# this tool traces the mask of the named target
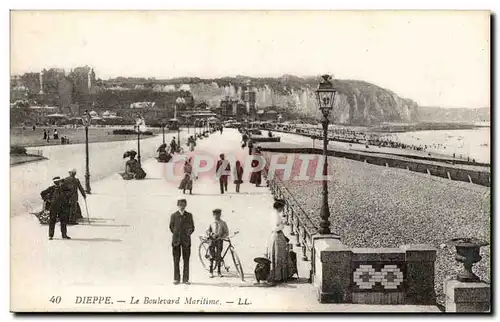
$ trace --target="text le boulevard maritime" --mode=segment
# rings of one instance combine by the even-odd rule
[[[151,305],[149,304],[158,305],[177,305],[181,304],[186,305],[221,305],[225,304],[248,305],[253,304],[246,298],[237,298],[233,301],[222,301],[218,299],[213,299],[206,297],[197,298],[193,297],[174,297],[164,298],[159,296],[153,297],[143,296],[145,297],[137,297],[131,296],[129,300],[114,300],[108,296],[76,296],[75,304],[91,304],[95,305],[110,304],[136,304]]]

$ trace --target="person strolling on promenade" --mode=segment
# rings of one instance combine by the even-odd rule
[[[68,187],[69,191],[69,216],[68,225],[75,225],[79,223],[77,221],[83,218],[80,207],[78,201],[78,192],[79,190],[85,200],[86,198],[86,194],[78,178],[76,178],[76,173],[77,173],[76,169],[70,169],[69,172],[69,176],[64,179],[64,184]]]
[[[193,172],[192,162],[192,158],[189,158],[189,159],[185,161],[184,168],[183,167],[184,173],[184,177],[180,184],[179,189],[182,189],[184,195],[186,190],[188,190],[190,194],[192,194],[193,184],[193,177],[192,170]]]
[[[242,177],[243,179],[243,168],[240,161],[238,159],[235,164],[235,180],[234,182],[236,186],[236,192],[239,193],[240,191],[240,186],[243,182]]]
[[[247,145],[248,137],[246,133],[243,133],[242,136],[242,146],[240,147],[245,148]]]
[[[176,143],[175,137],[173,137],[171,142],[170,145],[170,153],[173,154],[177,152],[177,141]]]
[[[196,148],[196,143],[194,137],[192,136],[191,135],[188,139],[188,143],[189,149],[191,152],[194,151],[195,146]]]
[[[251,183],[256,185],[256,187],[260,187],[262,180],[262,170],[258,170],[260,171],[254,171],[251,173],[250,182]],[[251,164],[252,168],[257,168],[255,167],[259,166],[259,163],[263,161],[263,158],[258,158],[261,160],[254,159]],[[254,153],[255,156],[262,156],[261,152],[260,147],[256,147]]]
[[[177,201],[178,210],[171,215],[169,228],[172,234],[172,252],[174,264],[174,283],[175,285],[179,284],[181,279],[180,272],[180,259],[182,254],[183,264],[183,271],[182,280],[184,284],[189,284],[189,263],[191,248],[191,235],[195,229],[192,214],[186,211],[187,201],[183,198],[179,198]]]
[[[225,156],[224,154],[220,154],[220,160],[218,160],[216,167],[216,177],[217,175],[219,181],[221,194],[224,194],[224,192],[227,192],[228,180],[228,173],[230,172],[231,168],[228,160],[225,160]]]
[[[63,184],[61,178],[58,176],[53,178],[53,185],[41,192],[42,199],[48,204],[50,214],[49,221],[49,240],[52,240],[54,236],[54,232],[57,219],[59,219],[60,223],[61,234],[63,239],[71,239],[67,234],[67,225],[69,209],[69,190],[67,186]]]
[[[43,139],[44,141],[48,139],[47,138],[48,134],[46,129],[44,129],[43,134]]]
[[[253,151],[254,144],[253,143],[252,139],[249,139],[248,142],[248,154],[251,155],[252,155]]]
[[[270,272],[267,282],[274,286],[278,283],[287,281],[292,276],[296,273],[296,269],[294,269],[294,265],[290,259],[290,255],[288,249],[288,245],[289,239],[284,235],[283,231],[285,223],[285,219],[283,213],[285,205],[285,201],[281,199],[275,199],[273,206],[274,210],[271,215],[271,233],[268,240],[266,253],[266,257],[271,261]]]
[[[226,222],[221,219],[221,209],[214,209],[213,212],[214,221],[209,226],[206,232],[209,238],[210,242],[209,248],[210,256],[210,277],[213,278],[214,262],[217,269],[217,273],[219,277],[222,277],[221,268],[222,260],[221,255],[223,247],[223,240],[229,236],[229,230]]]

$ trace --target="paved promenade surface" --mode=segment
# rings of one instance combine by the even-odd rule
[[[72,240],[61,240],[58,225],[54,240],[49,241],[47,237],[48,226],[40,226],[34,216],[23,215],[11,217],[11,309],[17,311],[31,310],[52,311],[94,311],[105,310],[128,311],[264,311],[348,311],[352,312],[371,311],[437,311],[435,307],[397,306],[372,306],[321,304],[317,302],[315,289],[304,280],[308,275],[310,262],[299,261],[300,279],[274,288],[256,286],[253,274],[254,265],[253,258],[263,255],[269,230],[273,198],[266,187],[256,188],[245,181],[239,194],[234,193],[234,185],[230,183],[228,194],[220,195],[218,185],[211,176],[202,176],[195,182],[194,195],[186,195],[188,203],[187,210],[193,213],[196,228],[192,238],[191,259],[191,285],[173,285],[173,267],[170,242],[171,234],[168,227],[170,214],[176,210],[176,199],[181,195],[177,188],[180,178],[173,180],[166,178],[166,165],[151,159],[142,161],[148,177],[141,181],[123,181],[118,173],[93,183],[93,192],[88,201],[91,225],[68,226]],[[231,232],[241,231],[232,241],[241,259],[247,280],[242,282],[231,270],[224,278],[210,278],[198,259],[199,235],[203,235],[212,219],[212,208],[220,208]],[[224,134],[215,133],[208,139],[198,141],[198,150],[216,154],[220,152],[241,154],[238,132],[226,129]],[[110,296],[113,304],[88,305],[75,303],[77,296]],[[144,304],[144,297],[179,300],[181,304]],[[51,303],[51,296],[57,302],[57,296],[61,297],[60,303]],[[140,300],[138,304],[131,304],[132,298]],[[203,304],[207,301],[219,301],[215,304]],[[86,216],[82,198],[80,202]]]

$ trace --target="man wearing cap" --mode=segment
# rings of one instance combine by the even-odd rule
[[[47,203],[49,210],[50,214],[49,223],[49,240],[52,240],[54,235],[55,225],[58,217],[60,221],[61,233],[63,239],[71,239],[67,234],[67,227],[69,203],[69,191],[67,187],[63,185],[60,177],[54,177],[53,179],[54,185],[41,192],[42,199]]]
[[[191,246],[191,235],[195,230],[192,214],[186,211],[187,202],[185,198],[179,198],[177,201],[178,210],[171,215],[169,228],[172,233],[172,251],[174,263],[174,284],[180,284],[180,260],[181,254],[183,259],[183,273],[182,280],[184,284],[189,284],[189,262]]]
[[[69,169],[69,176],[64,179],[64,183],[67,187],[69,191],[69,219],[68,224],[73,225],[79,223],[76,221],[82,218],[81,209],[78,203],[78,189],[82,195],[85,200],[86,198],[86,194],[78,178],[76,178],[76,169]]]
[[[210,225],[207,230],[207,234],[210,240],[210,244],[209,248],[210,254],[210,277],[213,278],[214,261],[217,268],[218,277],[222,277],[221,269],[221,265],[222,261],[221,255],[223,247],[223,240],[228,237],[229,233],[228,225],[225,221],[221,220],[221,209],[214,209],[213,211],[214,221]]]

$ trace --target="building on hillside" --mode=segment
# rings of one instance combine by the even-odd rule
[[[72,101],[79,104],[86,108],[90,108],[93,102],[93,94],[95,93],[96,81],[95,72],[91,67],[87,66],[78,67],[70,71],[67,77],[73,85]]]
[[[208,110],[210,109],[209,105],[205,102],[202,102],[198,104],[197,103],[196,108],[198,110]]]
[[[130,104],[130,108],[135,109],[153,108],[155,107],[156,103],[154,102],[135,102]]]
[[[185,91],[190,92],[191,90],[190,85],[188,84],[181,84],[179,88],[179,91]]]
[[[106,111],[102,114],[103,119],[104,118],[110,118],[117,117],[117,113],[116,112]]]
[[[239,100],[235,98],[228,96],[227,96],[220,100],[220,108],[219,113],[221,120],[238,117],[237,116],[238,112],[237,105],[238,107]]]
[[[256,119],[259,121],[277,121],[278,119],[278,113],[274,110],[265,110],[261,109],[257,111],[256,115]]]
[[[251,82],[247,80],[247,84],[246,89],[244,93],[244,97],[243,101],[245,102],[246,106],[246,112],[248,116],[249,116],[251,120],[255,120],[256,118],[256,93],[253,87],[251,87]]]

